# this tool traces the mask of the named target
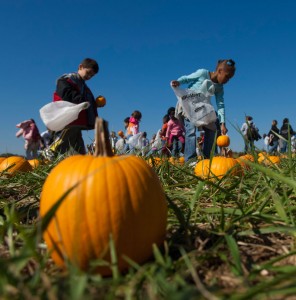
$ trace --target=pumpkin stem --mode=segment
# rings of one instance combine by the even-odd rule
[[[95,149],[94,156],[106,156],[110,157],[114,155],[113,154],[112,148],[110,143],[108,126],[108,122],[102,119],[97,117],[95,123]]]

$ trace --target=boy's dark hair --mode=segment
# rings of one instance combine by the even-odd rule
[[[124,123],[129,123],[129,121],[130,117],[126,117],[124,120]]]
[[[99,69],[98,63],[93,59],[89,58],[85,58],[81,63],[81,64],[83,67],[92,69],[95,73],[98,73]]]

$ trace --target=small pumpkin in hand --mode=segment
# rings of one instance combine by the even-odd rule
[[[106,99],[105,97],[100,95],[100,96],[97,97],[95,101],[96,101],[97,108],[98,107],[104,107],[106,104]]]
[[[216,143],[217,143],[217,146],[222,147],[228,147],[230,144],[230,139],[228,135],[222,135],[218,136]]]
[[[167,212],[166,198],[158,177],[151,167],[143,159],[131,155],[113,156],[105,120],[97,119],[96,128],[96,137],[95,156],[83,155],[77,155],[69,157],[60,162],[49,174],[42,189],[40,205],[40,214],[42,219],[57,202],[65,196],[46,229],[44,233],[44,238],[54,261],[60,266],[65,267],[67,259],[83,270],[87,270],[93,260],[101,259],[109,264],[111,263],[110,238],[112,238],[117,257],[119,271],[125,271],[130,265],[124,258],[125,256],[140,264],[144,262],[152,256],[152,244],[161,245],[166,235]],[[110,266],[99,266],[96,270],[103,275],[112,275]]]

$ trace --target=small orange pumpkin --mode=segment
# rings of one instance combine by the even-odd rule
[[[98,107],[104,107],[106,104],[106,99],[105,97],[100,95],[100,96],[97,97],[95,101],[96,101],[97,108]]]
[[[180,165],[184,165],[185,164],[185,160],[184,156],[180,156],[182,157],[179,157],[179,163]]]
[[[28,161],[33,169],[39,166],[40,166],[40,160],[36,159],[30,159],[32,160],[28,160]]]
[[[279,164],[280,162],[280,158],[279,156],[269,155],[260,155],[257,162],[262,163],[267,166],[270,166],[274,164]]]
[[[241,167],[246,169],[250,169],[250,166],[245,162],[248,161],[254,162],[254,158],[253,155],[249,154],[245,154],[245,155],[240,156],[237,158],[236,159],[241,166]]]
[[[25,172],[33,170],[29,162],[24,158],[20,156],[10,156],[2,161],[0,164],[0,172],[1,172],[5,171],[8,175],[12,176],[16,174],[18,172]]]
[[[230,144],[230,139],[228,135],[222,135],[218,136],[216,143],[217,143],[217,146],[222,147],[228,147]]]
[[[161,165],[162,164],[164,160],[162,158],[158,157],[152,157],[148,159],[148,164],[153,167],[157,167]]]
[[[117,257],[119,271],[125,271],[129,265],[124,256],[128,257],[139,264],[144,262],[152,256],[152,244],[161,245],[165,239],[167,216],[167,208],[165,195],[157,175],[149,165],[141,158],[131,155],[113,156],[109,139],[106,122],[101,119],[97,119],[96,128],[96,148],[95,156],[83,155],[70,156],[59,163],[49,174],[42,189],[40,204],[40,214],[43,218],[46,214],[69,189],[74,188],[64,199],[44,232],[44,238],[54,261],[60,266],[65,267],[65,258],[69,259],[72,263],[84,270],[88,269],[92,260],[101,259],[110,263],[110,236],[112,236]],[[112,275],[110,267],[101,266],[96,270],[104,276]]]
[[[124,135],[124,134],[122,130],[119,130],[121,131],[117,131],[119,132],[117,133],[119,137],[122,137],[123,139]]]

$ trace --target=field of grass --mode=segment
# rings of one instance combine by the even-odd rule
[[[131,267],[126,274],[122,274],[113,266],[113,276],[105,278],[91,272],[82,272],[69,263],[68,270],[61,270],[56,267],[48,255],[46,246],[42,239],[40,221],[38,217],[40,194],[44,182],[48,174],[58,161],[38,167],[31,172],[21,173],[11,178],[0,176],[0,299],[180,299],[296,299],[296,250],[295,246],[296,228],[295,224],[296,206],[296,157],[289,156],[282,158],[279,165],[266,166],[256,163],[251,163],[250,168],[239,176],[227,176],[219,181],[202,180],[195,176],[193,167],[165,162],[154,168],[160,179],[166,194],[169,210],[166,241],[162,248],[154,247],[152,259],[141,266],[131,262]]]

